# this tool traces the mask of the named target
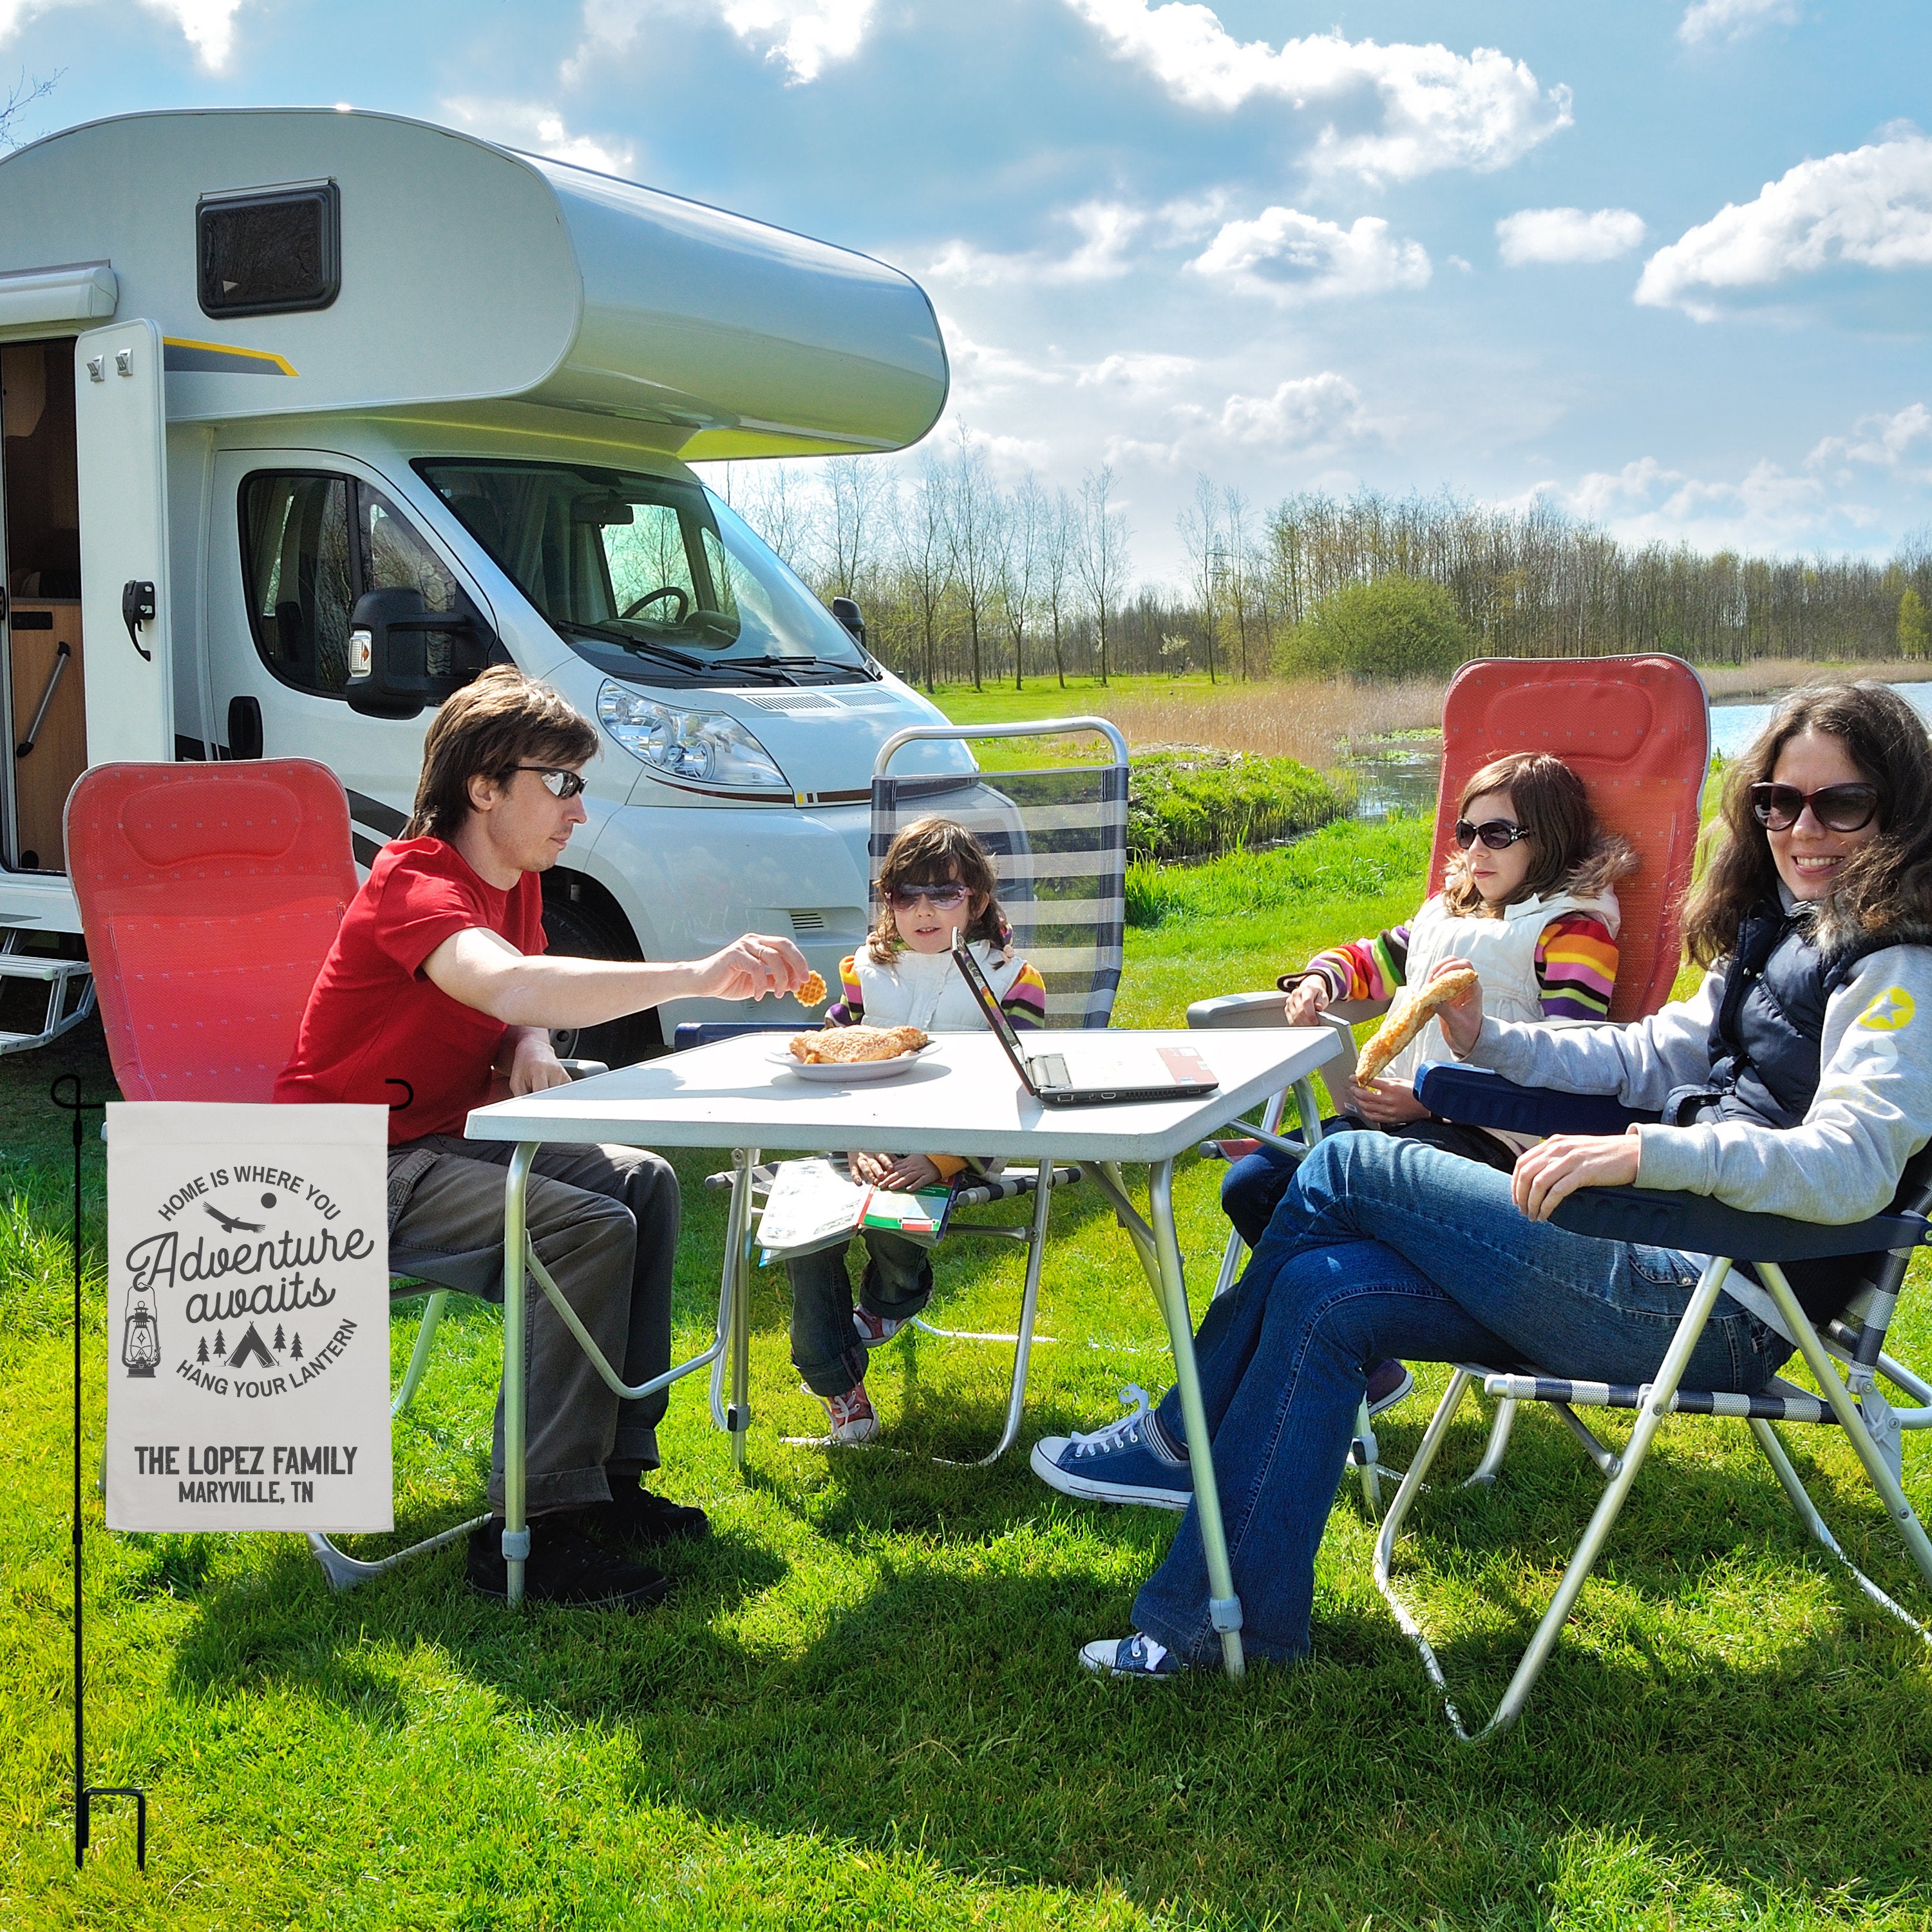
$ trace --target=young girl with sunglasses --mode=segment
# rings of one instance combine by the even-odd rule
[[[1444,960],[1461,956],[1476,967],[1490,1011],[1514,1022],[1604,1020],[1618,968],[1620,914],[1613,885],[1635,865],[1628,845],[1599,828],[1580,778],[1549,754],[1517,753],[1492,761],[1470,777],[1459,798],[1456,842],[1443,887],[1406,925],[1318,953],[1300,971],[1280,977],[1290,1024],[1309,1025],[1335,1000],[1389,1001],[1404,984],[1423,985]],[[1432,1019],[1370,1087],[1348,1084],[1344,1114],[1324,1129],[1381,1127],[1507,1172],[1532,1138],[1434,1120],[1413,1091],[1422,1064],[1450,1057],[1439,1024]],[[1223,1180],[1222,1209],[1251,1250],[1259,1244],[1293,1171],[1264,1151],[1236,1162]],[[1386,1360],[1372,1372],[1367,1394],[1372,1416],[1403,1400],[1414,1384],[1401,1364]]]
[[[1046,991],[1039,973],[1012,951],[1010,931],[996,901],[994,870],[971,831],[952,820],[928,817],[903,829],[894,839],[880,866],[879,915],[864,946],[842,962],[840,998],[827,1010],[826,1027],[916,1025],[928,1032],[969,1031],[985,1027],[985,1018],[950,956],[955,935],[963,929],[970,951],[1011,1023],[1019,1030],[1039,1030],[1046,1022]],[[792,1358],[808,1387],[826,1403],[834,1442],[860,1443],[876,1436],[879,1425],[863,1383],[866,1351],[889,1339],[925,1306],[933,1285],[928,1250],[890,1231],[866,1230],[867,1259],[856,1311],[845,1260],[850,1246],[820,1250],[788,1263],[793,1294]],[[972,1163],[958,1156],[854,1153],[849,1159],[854,1178],[869,1185],[908,1192],[950,1183]]]
[[[1550,1224],[1552,1212],[1579,1187],[1631,1186],[1706,1196],[1741,1210],[1840,1226],[1882,1212],[1894,1199],[1908,1161],[1932,1138],[1932,752],[1923,720],[1888,686],[1860,684],[1792,693],[1726,783],[1723,842],[1692,896],[1684,928],[1691,956],[1709,970],[1696,994],[1630,1026],[1552,1027],[1498,1022],[1481,990],[1442,1010],[1452,1050],[1526,1087],[1608,1095],[1656,1118],[1616,1136],[1555,1135],[1528,1150],[1508,1177],[1401,1138],[1347,1133],[1324,1141],[1304,1162],[1240,1283],[1200,1374],[1248,1654],[1292,1661],[1309,1648],[1315,1552],[1342,1473],[1366,1364],[1391,1352],[1441,1362],[1532,1363],[1552,1376],[1640,1386],[1652,1381],[1701,1276],[1703,1256],[1578,1234]],[[1162,1676],[1220,1659],[1198,1519],[1190,1510],[1165,1562],[1134,1604],[1135,1635],[1088,1644],[1082,1661],[1110,1673]],[[1741,1396],[1762,1390],[1792,1346],[1760,1312],[1768,1300],[1744,1269],[1730,1276],[1688,1358],[1683,1385]],[[1844,1307],[1870,1258],[1787,1264],[1785,1273],[1808,1319],[1821,1328]],[[1180,1440],[1180,1420],[1162,1412],[1163,1439]]]

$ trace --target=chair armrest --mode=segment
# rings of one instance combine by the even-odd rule
[[[572,1081],[585,1078],[605,1073],[610,1070],[608,1064],[599,1060],[582,1058],[562,1059],[559,1063]]]
[[[673,1052],[681,1052],[731,1038],[758,1034],[784,1034],[788,1035],[817,1030],[806,1021],[787,1022],[704,1022],[680,1023],[675,1028],[672,1044]]]
[[[1287,1024],[1284,1011],[1285,994],[1276,988],[1224,996],[1194,1002],[1187,1010],[1187,1024],[1192,1029],[1285,1028]],[[1386,1002],[1342,1000],[1333,1003],[1323,1010],[1322,1018],[1338,1020],[1351,1026],[1382,1016],[1387,1010]]]
[[[1787,1262],[1838,1258],[1932,1244],[1932,1224],[1919,1214],[1883,1214],[1852,1224],[1827,1226],[1742,1211],[1703,1196],[1661,1190],[1580,1188],[1560,1204],[1552,1217],[1556,1225],[1573,1232],[1606,1239],[1724,1256],[1735,1262]]]
[[[1524,1088],[1486,1070],[1451,1062],[1424,1062],[1415,1084],[1418,1098],[1438,1118],[1459,1124],[1541,1136],[1561,1132],[1606,1135],[1620,1133],[1633,1121],[1655,1121],[1657,1114],[1628,1108],[1612,1096],[1574,1094]]]

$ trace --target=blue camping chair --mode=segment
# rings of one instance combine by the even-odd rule
[[[1642,1189],[1580,1189],[1557,1208],[1555,1224],[1592,1237],[1660,1246],[1710,1257],[1652,1382],[1632,1388],[1562,1378],[1533,1364],[1457,1365],[1382,1524],[1373,1560],[1376,1584],[1420,1654],[1459,1738],[1471,1742],[1498,1732],[1519,1715],[1605,1543],[1666,1415],[1676,1412],[1733,1418],[1747,1424],[1804,1525],[1872,1600],[1932,1645],[1932,1633],[1852,1563],[1824,1522],[1777,1432],[1779,1424],[1841,1427],[1926,1583],[1932,1586],[1932,1544],[1902,1487],[1901,1431],[1932,1427],[1932,1385],[1886,1352],[1887,1336],[1913,1250],[1932,1243],[1932,1146],[1910,1163],[1888,1212],[1850,1226],[1823,1226],[1739,1211],[1706,1197]],[[1394,1547],[1466,1393],[1478,1385],[1500,1403],[1489,1448],[1470,1484],[1494,1480],[1518,1405],[1528,1401],[1553,1406],[1606,1479],[1606,1489],[1496,1712],[1475,1731],[1466,1727],[1421,1626],[1395,1592],[1390,1575]],[[1616,1132],[1639,1115],[1607,1098],[1533,1092],[1478,1069],[1432,1062],[1418,1082],[1420,1096],[1442,1118],[1534,1134]],[[1682,1376],[1720,1292],[1727,1292],[1792,1342],[1822,1395],[1778,1378],[1754,1396],[1682,1388]],[[1784,1274],[1788,1264],[1834,1259],[1845,1262],[1846,1305],[1821,1333],[1802,1307]],[[1637,1420],[1621,1453],[1602,1442],[1576,1412],[1585,1406],[1634,1411]],[[1912,1406],[1895,1408],[1879,1386],[1884,1381]]]

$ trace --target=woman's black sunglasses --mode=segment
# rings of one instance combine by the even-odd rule
[[[582,794],[586,784],[581,773],[566,770],[520,765],[512,768],[518,771],[529,771],[536,772],[545,789],[559,800],[568,800]]]
[[[1467,852],[1479,841],[1490,850],[1502,850],[1531,836],[1525,828],[1499,819],[1486,821],[1479,826],[1465,820],[1458,820],[1454,827],[1454,838],[1458,848]]]
[[[1792,828],[1808,806],[1819,824],[1828,830],[1845,834],[1860,830],[1870,824],[1880,808],[1877,788],[1865,782],[1850,782],[1826,787],[1808,794],[1789,784],[1762,782],[1750,786],[1750,797],[1754,815],[1766,829],[1782,832]]]

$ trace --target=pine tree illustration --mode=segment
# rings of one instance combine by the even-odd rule
[[[302,1347],[298,1330],[293,1336],[290,1352],[290,1360],[298,1360],[302,1359]]]
[[[207,1340],[204,1336],[200,1342],[197,1354],[197,1361],[205,1365],[209,1360],[209,1352]]]
[[[218,1328],[213,1342],[213,1353],[217,1358],[225,1358],[226,1349],[221,1331]]]
[[[275,1333],[273,1345],[274,1350],[278,1353],[283,1352],[286,1346],[283,1327],[278,1324]]]

